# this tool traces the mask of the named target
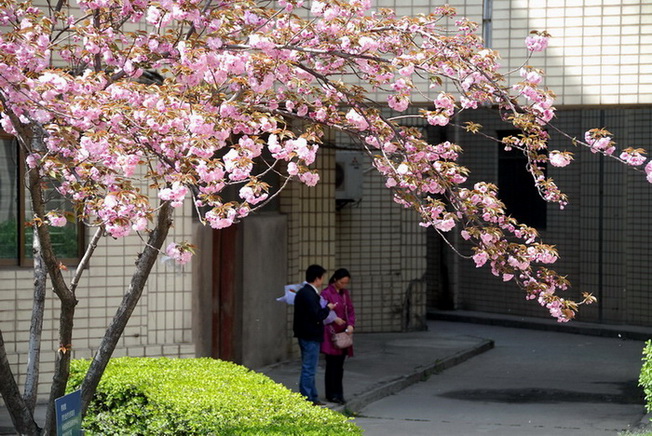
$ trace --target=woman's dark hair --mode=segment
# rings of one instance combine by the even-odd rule
[[[335,271],[329,280],[329,284],[335,283],[334,282],[346,277],[351,278],[351,276],[348,270],[344,268],[340,268]]]

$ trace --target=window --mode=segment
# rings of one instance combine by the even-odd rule
[[[10,136],[0,134],[0,266],[31,266],[32,251],[31,247],[33,239],[32,228],[29,224],[32,214],[30,204],[29,195],[24,185],[24,173],[20,151],[16,139]],[[77,262],[81,255],[83,248],[83,226],[73,221],[62,227],[50,227],[51,238],[57,255],[62,262],[68,264]],[[71,214],[73,210],[71,204],[67,202],[52,188],[46,189],[46,200],[48,209],[58,208]]]
[[[504,145],[499,144],[498,161],[498,195],[501,201],[505,204],[507,213],[520,222],[540,230],[545,230],[547,223],[547,203],[540,196],[535,186],[532,176],[526,169],[527,159],[520,151],[504,151]],[[498,131],[498,137],[503,138],[513,135],[519,135],[519,131]]]
[[[17,220],[20,214],[18,208],[20,203],[18,199],[19,186],[19,179],[18,148],[15,140],[9,137],[4,136],[0,136],[0,167],[0,262],[4,263],[6,259],[13,258],[17,260],[19,251],[19,244]]]

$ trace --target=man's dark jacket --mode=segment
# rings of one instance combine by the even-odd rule
[[[307,284],[297,292],[294,302],[294,321],[293,326],[294,332],[294,336],[300,339],[321,342],[323,341],[323,330],[324,332],[323,320],[327,318],[330,311],[329,307],[321,308],[319,296],[311,285]]]

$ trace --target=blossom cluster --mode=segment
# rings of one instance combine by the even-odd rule
[[[528,66],[520,69],[521,81],[510,88],[500,71],[497,53],[483,46],[475,23],[457,17],[450,6],[436,8],[431,15],[398,18],[392,10],[371,11],[370,0],[278,1],[278,9],[250,0],[233,0],[228,2],[123,0],[79,0],[80,14],[67,16],[26,2],[0,1],[0,37],[0,124],[6,132],[17,136],[28,153],[27,164],[44,178],[54,180],[60,193],[79,205],[80,220],[103,227],[113,238],[148,230],[159,207],[147,192],[142,192],[144,179],[158,200],[179,208],[190,200],[204,222],[217,230],[229,226],[261,207],[291,178],[312,187],[320,178],[312,166],[327,128],[347,133],[374,157],[374,166],[385,176],[397,202],[418,211],[424,223],[445,234],[457,228],[474,246],[473,259],[478,267],[488,264],[493,274],[517,283],[561,321],[571,319],[577,304],[554,294],[569,287],[562,277],[543,267],[557,260],[555,249],[540,242],[535,231],[507,216],[493,185],[484,183],[464,187],[469,171],[457,162],[462,147],[449,141],[430,145],[417,130],[402,126],[397,118],[386,117],[368,99],[367,91],[385,93],[387,106],[400,114],[407,113],[421,77],[427,77],[437,95],[430,108],[414,115],[435,126],[449,125],[459,113],[483,106],[498,106],[504,119],[520,131],[521,135],[501,139],[505,147],[524,154],[540,196],[563,207],[568,199],[543,171],[546,161],[561,168],[572,162],[571,152],[554,150],[546,154],[548,137],[545,127],[555,118],[554,93],[542,87],[543,71]],[[612,155],[615,146],[608,131],[588,131],[584,143],[595,152]],[[527,49],[534,53],[547,48],[549,34],[537,31],[526,38]],[[170,243],[166,254],[184,264],[193,252],[188,244]],[[624,149],[618,158],[635,167],[645,162],[643,149]],[[266,173],[282,175],[278,187],[264,183]],[[62,226],[61,215],[54,211],[43,222]],[[453,83],[457,93],[444,92],[443,81]],[[355,75],[364,86],[341,79]],[[652,183],[652,164],[644,167]],[[468,131],[479,131],[479,125],[468,125]],[[448,31],[451,20],[458,32]]]

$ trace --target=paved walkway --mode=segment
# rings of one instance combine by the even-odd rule
[[[355,346],[356,356],[345,361],[345,396],[349,402],[344,406],[329,403],[334,410],[357,412],[369,404],[403,389],[433,374],[449,368],[485,351],[492,349],[494,345],[493,338],[467,335],[453,328],[437,330],[437,321],[428,321],[428,331],[401,333],[377,333],[371,334],[359,333],[355,335]],[[499,317],[467,312],[432,312],[429,318],[463,322],[486,323],[514,327],[556,331],[565,327],[553,321],[545,320],[534,320],[518,317]],[[602,326],[575,322],[566,325],[569,331],[601,336],[620,337],[643,340],[652,337],[652,329]],[[298,391],[298,379],[300,371],[300,362],[296,360],[272,365],[258,370],[293,390]],[[11,422],[3,405],[0,409],[0,434],[11,434]],[[317,373],[318,388],[323,398],[323,360]]]
[[[539,319],[461,311],[433,311],[429,313],[428,331],[400,333],[355,334],[355,356],[345,361],[345,387],[346,407],[328,403],[329,407],[341,411],[346,409],[354,414],[369,404],[424,379],[429,375],[453,366],[494,347],[493,338],[466,334],[453,328],[437,329],[437,321],[449,321],[482,324],[556,332],[562,332],[595,336],[629,339],[644,341],[652,337],[652,328],[629,326],[615,326],[580,322],[560,323],[552,319]],[[300,371],[300,361],[291,361],[277,364],[260,370],[274,380],[298,392],[298,379]],[[323,359],[317,373],[318,389],[323,398]]]
[[[464,322],[434,321],[434,328],[441,332],[446,331],[469,335],[490,337],[494,342],[494,348],[394,394],[367,405],[355,415],[355,423],[365,430],[365,436],[391,436],[400,435],[423,436],[616,436],[627,430],[638,429],[645,413],[642,391],[637,385],[644,341],[599,335],[574,334]]]
[[[423,379],[431,374],[445,370],[493,347],[493,340],[449,332],[439,332],[431,322],[427,331],[399,333],[356,334],[354,338],[355,356],[345,361],[344,387],[347,404],[342,406],[331,403],[327,405],[335,410],[347,409],[355,413],[368,404],[400,390]],[[298,392],[298,380],[300,372],[300,362],[296,360],[270,366],[259,370],[274,380]],[[324,363],[322,358],[317,375],[317,386],[324,402]]]

